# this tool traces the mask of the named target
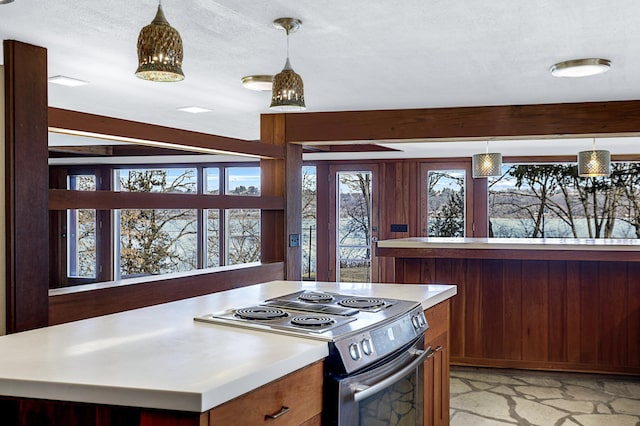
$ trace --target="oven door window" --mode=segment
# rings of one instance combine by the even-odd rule
[[[412,371],[396,382],[369,397],[359,401],[358,405],[359,413],[359,424],[370,426],[384,425],[413,426],[422,424],[422,372],[422,368],[412,370]]]

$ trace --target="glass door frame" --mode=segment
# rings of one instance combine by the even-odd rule
[[[337,259],[338,255],[337,250],[338,245],[337,236],[337,210],[338,206],[337,199],[338,188],[337,176],[339,172],[371,172],[371,263],[370,282],[378,282],[379,278],[379,263],[375,253],[374,243],[377,241],[379,233],[379,186],[378,182],[379,176],[379,168],[378,164],[364,163],[354,163],[350,164],[330,165],[329,170],[328,182],[329,188],[329,207],[328,234],[329,242],[328,246],[329,256],[329,281],[336,281],[337,277]]]

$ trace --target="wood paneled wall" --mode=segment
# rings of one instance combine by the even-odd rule
[[[452,299],[451,316],[451,360],[453,364],[510,368],[555,369],[640,375],[640,262],[606,261],[542,260],[450,258],[397,258],[396,263],[396,281],[403,283],[455,283],[458,287],[458,295]]]
[[[162,276],[152,277],[146,282],[138,278],[139,283],[129,285],[107,286],[89,291],[72,291],[75,289],[66,289],[54,290],[49,298],[49,324],[53,325],[83,319],[189,298],[273,280],[281,280],[284,274],[284,262],[249,266],[242,266],[213,273],[187,273],[180,276]]]

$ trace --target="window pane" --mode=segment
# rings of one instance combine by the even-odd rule
[[[196,168],[166,168],[164,169],[118,169],[114,171],[115,175],[114,184],[116,191],[140,192],[186,193],[192,193],[196,192],[197,187],[196,183],[197,179]]]
[[[205,178],[205,183],[204,192],[208,194],[219,195],[220,193],[220,168],[204,168]]]
[[[231,167],[226,169],[226,179],[227,185],[225,194],[233,195],[260,196],[260,167]]]
[[[336,279],[340,281],[361,282],[369,282],[371,274],[371,208],[372,172],[358,172],[338,172],[337,177],[338,188],[337,213],[338,218],[337,275]]]
[[[71,278],[96,278],[96,211],[92,209],[67,210],[67,276]],[[71,190],[91,191],[95,191],[96,187],[95,175],[70,175],[68,178],[67,188]]]
[[[96,278],[96,211],[92,209],[81,209],[67,211],[67,276],[73,278]]]
[[[209,210],[206,210],[207,230],[206,242],[207,248],[207,267],[213,267],[220,266],[220,211],[216,209]]]
[[[226,211],[226,241],[227,265],[255,262],[260,260],[260,209],[232,209]]]
[[[611,177],[582,178],[577,175],[577,164],[503,164],[502,176],[489,179],[489,236],[500,237],[550,238],[640,238],[640,200],[639,179],[640,163],[613,163]]]
[[[432,170],[428,172],[427,181],[428,192],[427,203],[427,207],[428,236],[437,237],[463,237],[465,229],[465,195],[464,191],[465,185],[465,170]]]
[[[196,226],[197,210],[131,210],[120,210],[119,222],[120,242],[119,269],[121,278],[140,275],[149,275],[192,270],[196,268],[197,253]]]
[[[317,242],[316,235],[316,175],[316,170],[315,166],[305,166],[302,170],[302,252],[302,279],[314,281],[316,278],[316,247]]]

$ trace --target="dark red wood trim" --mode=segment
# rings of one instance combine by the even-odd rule
[[[58,290],[54,290],[49,298],[49,325],[53,325],[133,309],[189,298],[273,280],[280,280],[284,278],[284,263],[280,262],[247,267],[241,267],[224,271],[195,273],[177,277],[166,276],[146,282],[141,279],[135,279],[141,283],[126,285],[117,285],[94,290],[67,292]]]
[[[496,106],[368,111],[327,112],[292,114],[288,117],[286,132],[288,142],[367,140],[396,139],[461,139],[531,137],[574,137],[584,135],[621,135],[636,134],[640,132],[640,101],[606,102]]]
[[[150,208],[163,209],[215,209],[250,208],[270,210],[284,210],[284,197],[274,196],[244,196],[154,193],[98,191],[82,191],[58,189],[49,189],[49,210],[86,209],[97,209],[101,210]]]
[[[400,258],[441,258],[464,259],[506,259],[529,260],[573,260],[596,261],[633,262],[640,262],[640,250],[633,251],[595,250],[567,250],[503,249],[474,249],[452,248],[396,248],[376,247],[376,255]]]
[[[550,362],[538,361],[516,360],[493,359],[483,358],[457,357],[452,356],[450,360],[451,365],[464,366],[501,368],[553,371],[608,374],[631,375],[640,375],[640,367],[632,367],[615,365],[597,365],[585,363],[559,362],[549,361]]]
[[[7,332],[18,332],[47,325],[49,268],[49,259],[45,254],[49,252],[49,230],[47,200],[48,181],[47,156],[47,51],[43,48],[11,40],[5,40],[3,44],[5,77],[5,140],[6,148],[5,171],[6,186]]]
[[[61,129],[66,131],[81,132],[147,141],[163,142],[185,147],[188,152],[190,147],[217,150],[233,154],[237,153],[270,158],[284,158],[284,151],[283,147],[265,145],[261,143],[226,137],[190,131],[126,120],[50,107],[48,125],[51,129]]]

